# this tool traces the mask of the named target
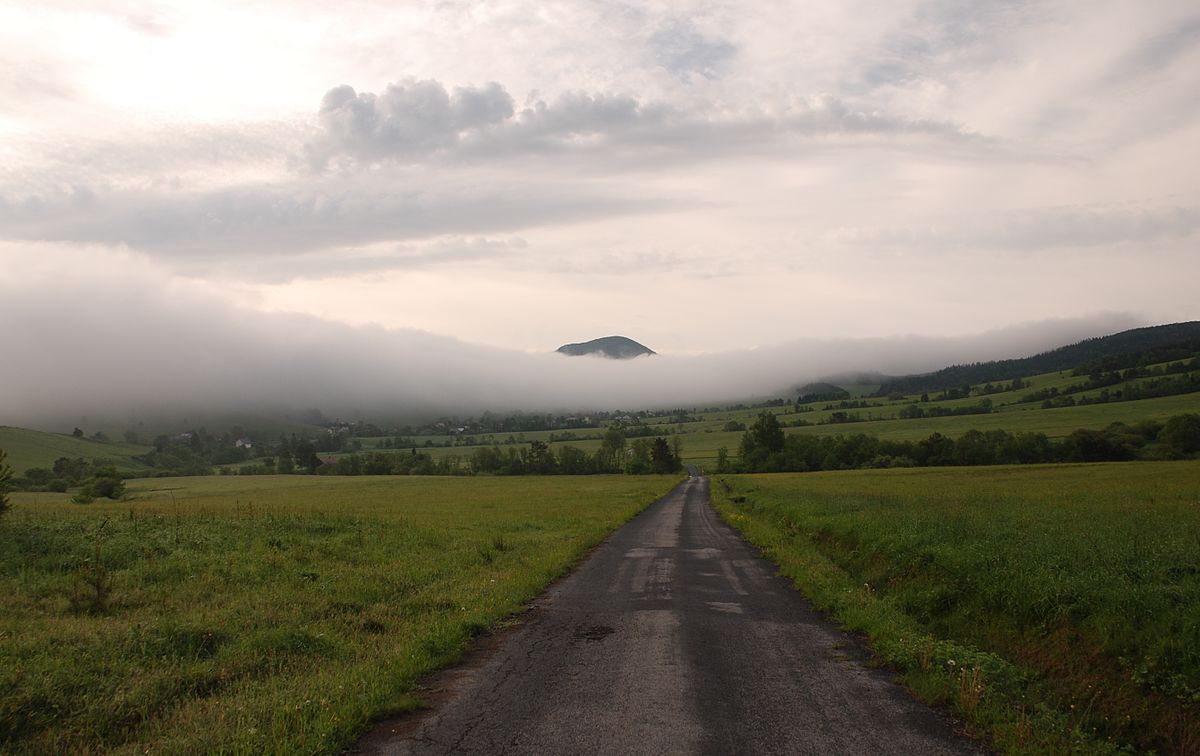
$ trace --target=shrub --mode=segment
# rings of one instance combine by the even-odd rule
[[[5,463],[8,454],[4,450],[0,449],[0,515],[9,509],[8,493],[10,489],[12,478],[12,468]]]
[[[1176,457],[1184,457],[1200,451],[1200,414],[1190,413],[1171,417],[1165,424],[1158,435],[1158,440],[1167,454]]]

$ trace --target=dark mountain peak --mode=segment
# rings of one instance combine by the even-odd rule
[[[559,347],[556,352],[572,356],[595,355],[615,359],[630,359],[644,355],[652,355],[656,354],[653,350],[633,340],[623,336],[609,336],[585,342],[568,344]]]

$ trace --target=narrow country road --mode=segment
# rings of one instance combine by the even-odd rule
[[[692,477],[614,534],[574,573],[542,596],[527,622],[503,639],[498,649],[482,663],[460,671],[450,691],[430,711],[411,720],[382,725],[360,743],[360,752],[384,754],[903,754],[983,753],[978,744],[956,735],[947,716],[914,700],[884,672],[865,667],[862,647],[821,616],[713,511],[708,502],[708,480]]]

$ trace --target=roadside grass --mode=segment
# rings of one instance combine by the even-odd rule
[[[924,699],[950,705],[1001,751],[1013,753],[1152,751],[1183,754],[1200,751],[1200,462],[882,470],[797,474],[723,476],[712,489],[717,510],[782,569],[808,597],[850,629],[866,633],[880,661],[901,671],[908,686]]]
[[[458,658],[473,636],[514,614],[609,532],[670,489],[675,478],[618,476],[490,478],[255,476],[159,479],[130,482],[131,501],[75,505],[63,495],[15,494],[15,507],[0,523],[0,751],[14,753],[253,752],[334,753],[349,746],[374,719],[420,706],[414,686],[423,675]]]
[[[145,471],[148,466],[131,458],[148,452],[149,447],[128,443],[78,438],[65,434],[52,433],[0,425],[0,448],[8,453],[8,463],[17,475],[23,475],[26,469],[37,467],[52,468],[55,461],[60,457],[83,458],[90,461],[98,459],[106,460],[122,471]]]

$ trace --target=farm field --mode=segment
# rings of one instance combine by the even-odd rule
[[[990,414],[911,419],[891,419],[840,425],[814,425],[797,428],[786,428],[784,432],[814,435],[864,433],[890,440],[918,440],[936,432],[955,437],[971,429],[983,431],[1001,429],[1011,432],[1042,432],[1052,438],[1063,437],[1080,428],[1100,429],[1114,422],[1135,423],[1144,420],[1164,420],[1174,415],[1200,411],[1200,394],[1185,394],[1176,396],[1051,409],[1041,409],[1035,404],[1002,407]]]
[[[1052,438],[1061,438],[1080,428],[1101,429],[1114,422],[1135,423],[1145,420],[1164,420],[1174,415],[1200,411],[1200,393],[1042,410],[1036,403],[998,405],[993,413],[909,419],[895,419],[896,411],[912,401],[879,400],[884,406],[860,411],[864,417],[872,413],[880,419],[841,424],[823,423],[833,411],[817,410],[797,414],[789,408],[771,408],[785,426],[785,433],[809,435],[868,434],[887,440],[912,441],[923,439],[935,432],[955,438],[971,429],[983,431],[999,429],[1011,432],[1041,432]],[[650,428],[667,437],[680,436],[684,462],[710,468],[715,464],[719,448],[726,447],[731,458],[736,458],[743,431],[723,431],[725,422],[734,421],[749,425],[762,409],[729,411],[694,423],[650,423]],[[547,442],[552,450],[568,444],[592,454],[599,448],[601,429],[576,430],[577,439],[551,442],[549,437],[562,434],[547,431],[522,434],[526,442],[536,440]],[[451,436],[425,437],[416,437],[423,444],[427,438],[439,445],[417,448],[437,459],[456,457],[464,463],[478,445],[440,446],[454,441]],[[978,397],[967,400],[951,400],[937,404],[952,407],[978,402]],[[375,449],[379,439],[365,439],[364,449]],[[797,427],[786,425],[801,418],[813,424]],[[823,407],[827,402],[808,406]]]
[[[620,476],[485,478],[258,476],[131,480],[129,501],[75,505],[59,494],[14,494],[14,509],[0,521],[0,751],[17,753],[76,752],[336,752],[348,746],[373,718],[419,706],[413,686],[422,675],[455,659],[472,636],[513,614],[610,531],[669,490],[675,478]]]
[[[803,592],[853,630],[866,631],[882,660],[903,671],[908,685],[931,700],[951,703],[980,729],[991,731],[1002,750],[1042,752],[1125,744],[1166,753],[1195,753],[1200,745],[1200,531],[1200,462],[1191,461],[724,476],[713,485],[714,501],[725,518],[761,548]]]

